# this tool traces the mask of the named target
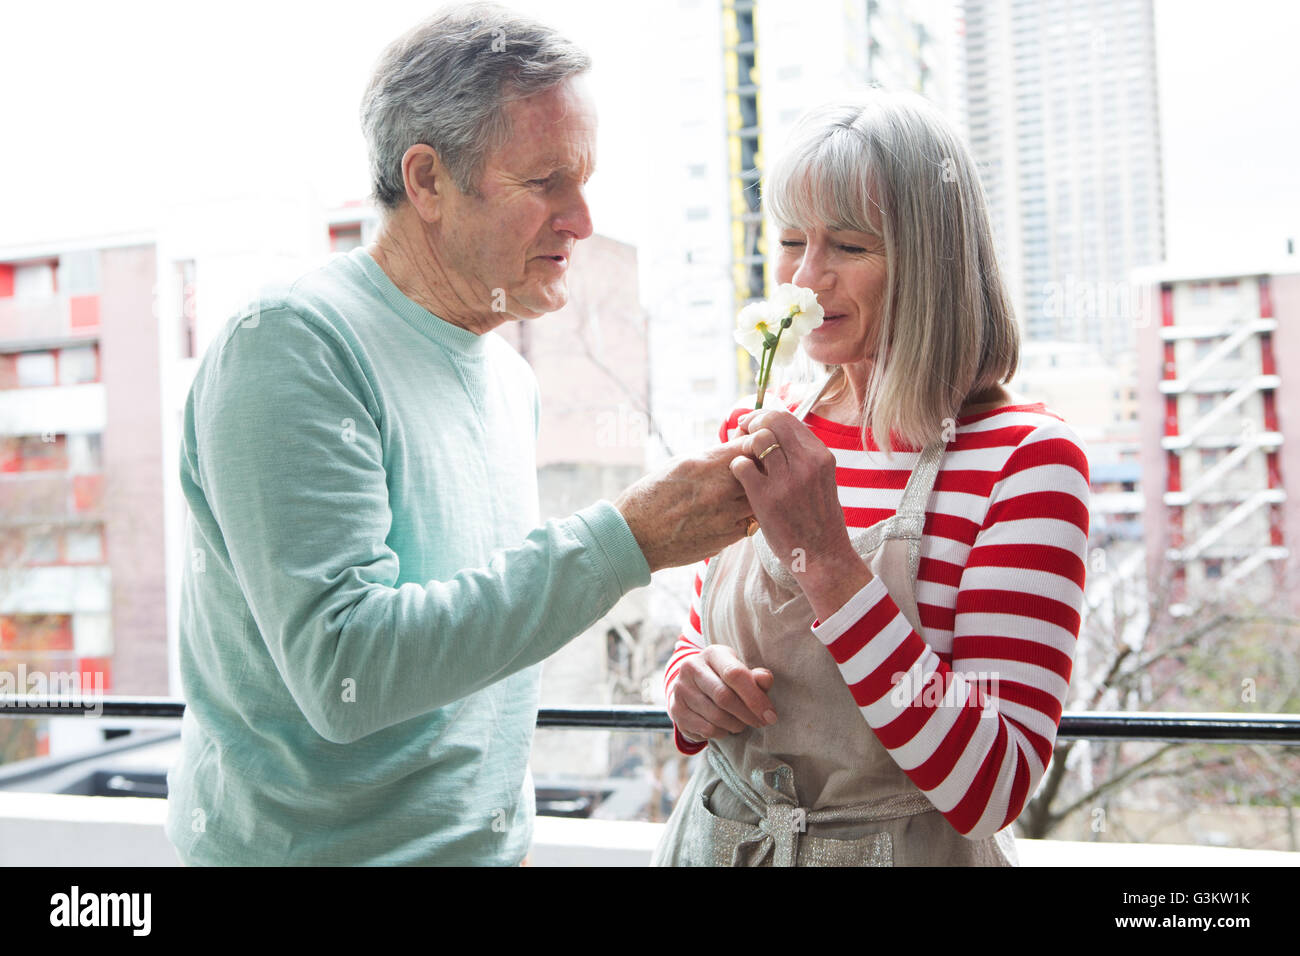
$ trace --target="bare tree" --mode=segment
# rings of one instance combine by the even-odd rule
[[[1088,711],[1294,712],[1300,703],[1300,667],[1291,652],[1300,620],[1279,602],[1262,606],[1229,591],[1209,592],[1190,598],[1177,593],[1171,573],[1160,572],[1150,577],[1160,585],[1149,587],[1140,553],[1130,567],[1117,569],[1108,585],[1094,590],[1080,637],[1081,666],[1075,670],[1076,696],[1068,709]],[[1140,843],[1185,818],[1194,807],[1239,804],[1287,808],[1291,848],[1296,850],[1296,826],[1290,808],[1300,796],[1300,754],[1281,748],[1202,744],[1067,741],[1059,744],[1042,783],[1018,822],[1022,835],[1041,839],[1061,830],[1068,820],[1087,825],[1094,840],[1109,832]],[[1148,832],[1138,833],[1123,825],[1120,810],[1143,801],[1163,807]]]

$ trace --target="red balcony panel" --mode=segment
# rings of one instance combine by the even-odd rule
[[[14,296],[14,281],[15,267],[11,264],[0,264],[0,298],[7,298]]]
[[[1260,313],[1260,318],[1272,318],[1274,317],[1270,283],[1269,278],[1265,276],[1261,276],[1258,281],[1259,291]]]
[[[77,329],[97,328],[100,323],[100,303],[98,295],[69,296],[69,312],[70,328]]]
[[[1168,381],[1176,378],[1176,366],[1174,342],[1164,342],[1164,355],[1163,378]]]
[[[1166,452],[1167,462],[1167,485],[1166,490],[1169,492],[1178,492],[1182,490],[1181,483],[1181,460],[1178,454],[1171,450]]]
[[[1185,565],[1180,563],[1174,569],[1170,591],[1170,600],[1176,603],[1181,603],[1186,602],[1188,595],[1186,569]]]
[[[1174,436],[1178,434],[1177,396],[1173,395],[1166,395],[1165,436]]]
[[[1276,374],[1276,363],[1272,343],[1271,333],[1263,333],[1260,337],[1261,359],[1261,374],[1270,375]]]
[[[78,512],[84,512],[98,510],[102,501],[104,477],[101,473],[91,475],[77,475],[72,477],[73,487],[74,509]]]
[[[74,651],[71,614],[16,614],[0,617],[0,649],[25,652],[46,651]]]
[[[1162,326],[1171,326],[1174,324],[1173,301],[1173,290],[1172,286],[1167,284],[1161,286],[1161,300]]]
[[[53,519],[67,517],[70,485],[67,474],[56,473],[51,474],[7,475],[0,479],[0,514]]]
[[[1280,467],[1279,454],[1275,451],[1269,451],[1266,457],[1267,466],[1268,488],[1274,489],[1283,487]]]
[[[111,688],[111,658],[103,657],[84,657],[78,659],[78,666],[81,676],[81,689],[83,694],[100,689],[107,693]]]
[[[1276,393],[1272,389],[1262,392],[1264,411],[1265,428],[1269,431],[1278,431],[1279,427],[1276,404]]]

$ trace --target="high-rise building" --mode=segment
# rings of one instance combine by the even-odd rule
[[[1162,184],[1152,0],[1097,0],[1085,4],[1060,0],[963,0],[964,98],[970,141],[989,200],[993,227],[1015,305],[1027,339],[1087,342],[1108,356],[1133,348],[1136,313],[1128,279],[1132,268],[1159,263],[1164,257]]]
[[[1177,598],[1224,588],[1257,600],[1289,594],[1298,609],[1295,543],[1300,540],[1300,511],[1293,499],[1300,471],[1300,389],[1289,379],[1300,367],[1300,262],[1291,261],[1260,268],[1205,271],[1168,265],[1139,272],[1151,318],[1139,331],[1139,398],[1143,409],[1160,409],[1162,414],[1143,415],[1143,484],[1148,567],[1153,579],[1171,581]]]
[[[0,668],[8,677],[7,693],[95,694],[110,692],[161,694],[168,692],[164,575],[162,397],[155,289],[158,281],[155,248],[151,237],[132,236],[63,244],[0,249],[0,522],[3,526],[3,577],[0,581]],[[182,302],[176,303],[174,340],[193,345]],[[53,732],[77,735],[81,721],[54,721]],[[51,742],[43,729],[34,743],[37,753],[49,753]],[[178,264],[178,296],[184,296],[185,263]]]

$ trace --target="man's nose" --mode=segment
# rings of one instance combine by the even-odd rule
[[[593,234],[594,229],[589,207],[583,190],[579,187],[568,197],[560,214],[555,221],[555,230],[571,233],[577,241],[588,238]]]

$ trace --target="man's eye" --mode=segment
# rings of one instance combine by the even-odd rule
[[[780,240],[780,245],[785,248],[791,248],[791,249],[800,247],[805,244],[799,240],[784,240]]]
[[[849,245],[841,245],[840,247],[842,250],[851,254],[859,254],[864,253],[868,250],[862,247]]]

